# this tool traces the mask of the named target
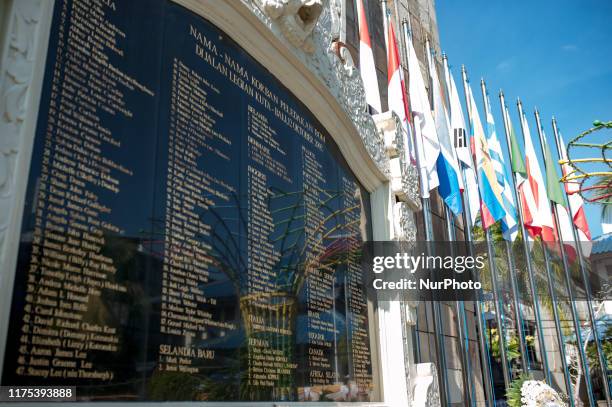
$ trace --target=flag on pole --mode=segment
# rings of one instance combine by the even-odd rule
[[[424,81],[422,76],[418,59],[411,38],[408,42],[408,59],[410,76],[409,81],[409,95],[411,103],[412,112],[414,116],[415,139],[418,147],[420,174],[421,181],[425,186],[422,190],[422,196],[425,198],[429,197],[429,191],[435,188],[439,185],[439,180],[436,165],[440,149],[436,128],[431,109]]]
[[[432,85],[432,90],[434,105],[434,112],[436,131],[439,140],[440,152],[437,159],[436,165],[439,181],[438,192],[449,208],[455,215],[459,215],[462,211],[462,204],[459,178],[461,178],[457,156],[451,140],[449,119],[443,101],[443,97],[435,63],[434,62],[428,42],[428,59],[429,69]]]
[[[560,204],[555,203],[556,207],[559,224],[555,224],[555,226],[560,232],[562,243],[565,249],[566,254],[570,263],[574,262],[577,257],[577,250],[572,228],[573,228],[572,224],[567,208]],[[554,250],[558,250],[558,246],[556,244]],[[590,249],[589,252],[590,255]]]
[[[547,193],[550,201],[565,207],[565,202],[562,189],[561,188],[559,180],[560,178],[554,165],[555,161],[553,158],[551,151],[546,140],[546,137],[543,129],[541,129],[543,141],[543,150],[546,174],[546,179]]]
[[[376,71],[367,20],[363,0],[356,0],[357,4],[357,8],[360,44],[359,49],[360,72],[365,91],[366,101],[373,113],[381,113],[382,111]]]
[[[474,225],[480,209],[478,186],[470,143],[467,134],[465,122],[457,88],[453,77],[447,64],[444,64],[447,88],[450,104],[450,122],[453,134],[453,143],[461,169],[465,178],[465,184],[460,181],[460,188],[466,191],[466,199],[470,214],[471,225]],[[459,178],[462,182],[462,177]]]
[[[521,202],[522,210],[522,216],[525,227],[528,232],[528,236],[523,236],[523,239],[528,239],[537,235],[542,228],[534,224],[535,221],[532,216],[533,211],[537,212],[535,200],[531,188],[531,184],[527,183],[528,178],[527,169],[525,162],[523,153],[520,146],[518,138],[511,120],[509,110],[505,107],[506,122],[508,126],[510,137],[511,165],[511,169],[516,175],[516,183],[515,187],[518,193],[518,198]],[[529,134],[529,130],[526,122],[521,119],[524,126],[525,135]]]
[[[410,121],[409,107],[403,75],[395,33],[392,22],[388,21],[387,48],[388,92],[388,108],[398,116],[407,138],[408,154],[412,164],[416,164],[416,153],[414,145],[414,138],[412,134],[412,125]]]
[[[544,141],[543,149],[544,151],[544,158],[546,165],[546,173],[547,193],[551,203],[555,205],[556,212],[559,220],[559,224],[554,224],[560,233],[561,242],[564,246],[570,262],[576,260],[577,250],[575,246],[571,220],[568,212],[559,179],[560,179],[555,167],[553,156],[545,137],[543,128],[541,129]],[[554,237],[558,237],[557,232]],[[557,249],[556,244],[554,249]]]
[[[514,192],[509,181],[510,177],[507,171],[504,159],[502,153],[502,148],[496,133],[495,123],[491,110],[491,102],[487,94],[485,99],[486,107],[486,117],[488,133],[487,142],[488,142],[489,152],[496,178],[502,192],[502,202],[505,214],[501,221],[501,226],[504,239],[510,241],[514,241],[518,234],[517,214],[514,199]]]
[[[465,166],[473,168],[472,153],[469,144],[463,112],[457,88],[453,77],[451,74],[447,64],[445,64],[445,75],[448,95],[450,103],[450,122],[453,133],[453,142],[456,152],[458,160]]]
[[[510,117],[509,111],[507,107],[505,107],[506,122],[508,125],[510,135],[511,167],[512,171],[517,174],[517,183],[516,187],[519,188],[521,184],[525,181],[527,176],[527,172],[524,159],[523,158],[523,154],[519,145],[519,142]]]
[[[556,241],[554,231],[554,226],[552,214],[548,200],[544,180],[537,157],[527,121],[524,113],[521,118],[525,137],[525,157],[526,179],[521,188],[523,204],[523,219],[526,229],[532,237],[539,236],[546,242]]]
[[[505,216],[502,198],[502,191],[497,181],[495,172],[490,156],[488,144],[484,132],[476,104],[469,84],[467,87],[468,108],[471,113],[471,121],[472,137],[474,144],[474,149],[480,194],[481,218],[483,228],[487,229],[496,222]]]
[[[566,182],[565,187],[568,197],[573,222],[575,225],[579,233],[581,241],[589,241],[592,239],[584,208],[584,202],[579,192],[579,183],[575,182]],[[565,162],[562,166],[562,171],[564,176],[570,175],[573,171],[572,167],[567,162],[567,153],[563,138],[561,134],[559,134],[560,158]]]
[[[528,239],[536,235],[532,226],[534,221],[531,214],[535,207],[535,201],[531,188],[531,184],[527,183],[528,178],[526,165],[523,157],[523,153],[520,147],[518,138],[511,120],[508,108],[505,106],[506,121],[508,125],[510,137],[511,165],[511,169],[516,175],[516,187],[518,194],[518,199],[520,199],[522,208],[522,215],[526,230],[529,232],[529,236],[523,236],[523,239]],[[526,123],[521,116],[521,122],[524,126],[525,135],[529,134],[529,130]],[[536,229],[539,233],[540,228]]]

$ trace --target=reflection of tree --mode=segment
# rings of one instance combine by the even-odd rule
[[[561,345],[567,357],[568,372],[561,372],[570,375],[574,394],[577,398],[584,370],[580,360],[579,349],[577,344],[576,335],[583,337],[591,331],[589,320],[584,321],[580,329],[581,332],[576,333],[573,325],[571,295],[577,300],[585,297],[586,291],[580,270],[580,265],[578,261],[569,264],[570,281],[566,282],[559,242],[544,242],[538,236],[529,246],[537,297],[537,302],[529,295],[521,295],[521,303],[525,306],[533,308],[537,306],[549,316],[553,316],[556,310],[559,321],[563,343],[551,339],[546,341],[547,349],[547,356]],[[526,262],[521,232],[511,246],[511,251],[515,265],[515,272],[517,276],[519,293],[529,293]],[[495,265],[498,280],[506,281],[510,278],[507,257],[503,244],[494,244]],[[507,357],[510,361],[518,359],[513,358],[514,351],[512,342],[516,337],[511,326],[503,326]],[[596,357],[588,360],[592,379],[598,377],[593,369],[599,369],[599,364]],[[499,223],[492,227],[493,240],[497,242],[503,242]],[[490,290],[491,284],[487,262],[483,287]],[[474,237],[484,239],[484,232],[477,226],[474,230]],[[511,293],[505,291],[503,302],[510,307],[511,302]],[[499,360],[499,344],[494,342],[493,346],[497,352],[492,352],[492,356]],[[545,258],[545,249],[550,259],[549,266],[550,274],[546,271]],[[589,262],[584,262],[588,275],[590,266]],[[548,280],[550,275],[552,291],[549,289]],[[492,332],[495,338],[499,338],[496,332]],[[583,343],[588,354],[589,347]],[[505,322],[509,322],[509,318],[505,317]],[[591,344],[593,351],[596,344]],[[572,289],[572,294],[567,290]],[[489,309],[492,313],[496,311]]]
[[[199,212],[200,221],[210,226],[209,233],[195,236],[197,241],[207,245],[206,253],[210,276],[208,281],[225,281],[233,287],[233,292],[238,301],[246,336],[239,352],[233,355],[237,363],[230,367],[215,368],[218,373],[224,371],[240,381],[240,399],[262,400],[267,399],[295,399],[295,369],[289,369],[290,374],[281,374],[272,387],[251,385],[247,376],[250,358],[258,348],[250,343],[248,339],[263,339],[289,363],[293,363],[296,345],[295,338],[298,304],[298,298],[309,275],[315,270],[335,274],[337,266],[356,256],[350,253],[360,251],[361,237],[345,233],[360,223],[361,206],[358,202],[347,206],[343,199],[349,192],[355,199],[359,193],[358,187],[350,191],[314,188],[297,191],[284,191],[277,188],[269,188],[266,200],[266,205],[274,223],[273,233],[266,237],[280,255],[265,290],[247,290],[249,274],[257,272],[248,268],[248,244],[258,244],[250,241],[248,218],[249,196],[240,196],[235,193],[228,195],[230,199],[215,204]],[[153,229],[142,242],[154,257],[161,261],[166,250],[185,255],[194,255],[180,242],[174,239],[171,232],[162,220],[152,220]],[[209,400],[227,400],[228,386],[209,376],[193,375],[199,379],[191,384],[198,388],[199,398],[204,393]],[[173,383],[177,376],[171,374],[166,379],[165,372],[156,372],[155,383],[162,383],[162,390],[155,394],[163,399],[180,399],[164,393],[163,382]],[[320,217],[316,224],[306,225],[308,211],[316,211]],[[215,388],[224,388],[225,396],[216,393]],[[201,289],[207,284],[201,283]]]
[[[278,271],[276,280],[278,287],[294,295],[298,293],[307,274],[301,270],[307,270],[309,266],[317,263],[332,266],[344,261],[338,254],[358,249],[355,242],[359,243],[360,239],[345,235],[336,235],[337,231],[357,225],[361,222],[359,216],[348,222],[343,222],[343,216],[361,211],[359,204],[344,208],[334,209],[332,204],[344,195],[345,191],[321,190],[325,195],[325,199],[320,201],[318,209],[327,214],[316,226],[312,233],[316,237],[305,244],[306,240],[304,222],[305,218],[304,191],[285,192],[271,187],[271,194],[268,198],[268,208],[274,201],[293,197],[294,203],[272,210],[271,214],[275,217],[275,230],[281,233],[269,240],[280,250],[282,261],[277,265]],[[239,197],[234,193],[232,197],[232,204],[214,206],[207,209],[205,214],[212,219],[210,237],[200,234],[197,238],[210,244],[209,260],[213,266],[211,270],[227,276],[234,286],[236,293],[240,293],[244,285],[244,272],[247,268],[245,256],[241,254],[240,236],[248,232],[248,225]],[[180,245],[168,243],[170,235],[166,232],[164,222],[159,219],[151,219],[153,226],[153,232],[149,234],[152,238],[141,240],[156,258],[162,258],[164,253],[163,244],[168,244],[169,251],[180,250]],[[309,246],[322,247],[325,252],[320,256],[304,261]],[[228,212],[238,218],[227,217]]]
[[[521,357],[520,352],[520,348],[519,339],[517,335],[513,332],[505,335],[509,338],[506,341],[506,355],[509,361],[516,361]],[[497,328],[490,329],[491,341],[490,345],[491,353],[494,357],[498,359],[501,357],[501,353],[499,345],[499,329]],[[534,342],[534,337],[528,334],[525,339],[526,345],[533,346]]]
[[[280,251],[283,258],[288,258],[288,263],[280,266],[278,278],[279,282],[284,280],[286,286],[293,295],[299,293],[304,282],[313,268],[321,267],[333,271],[333,267],[347,259],[338,255],[357,248],[351,246],[352,239],[348,236],[336,233],[359,223],[359,219],[348,222],[344,221],[344,216],[360,210],[360,205],[355,205],[350,207],[335,209],[333,203],[344,196],[344,191],[320,190],[324,197],[316,209],[325,213],[324,217],[315,227],[311,233],[312,236],[306,236],[304,222],[306,218],[304,200],[303,195],[309,192],[283,192],[277,189],[271,189],[274,193],[270,196],[269,200],[281,199],[297,194],[300,198],[292,205],[272,210],[273,215],[280,216],[287,211],[291,215],[275,224],[277,228],[285,227],[280,236],[271,241],[276,244],[280,243]],[[319,257],[309,257],[306,252],[314,248],[323,248],[323,254]],[[293,223],[298,219],[302,221],[296,228],[292,228]],[[291,240],[290,235],[296,235]]]
[[[354,225],[355,221],[346,222],[344,216],[361,209],[359,205],[344,207],[341,201],[345,191],[324,190],[314,189],[315,194],[319,195],[310,200],[305,196],[314,190],[287,192],[272,187],[268,196],[267,206],[274,221],[275,231],[267,238],[279,252],[279,259],[275,267],[274,291],[254,292],[242,296],[240,300],[242,313],[247,335],[247,341],[251,337],[261,339],[274,344],[274,349],[281,350],[288,363],[292,363],[294,359],[295,337],[297,314],[297,299],[308,276],[315,270],[323,270],[328,273],[335,274],[337,265],[346,261],[347,251],[354,247],[359,240],[342,234],[343,229]],[[248,379],[242,381],[241,399],[261,400],[266,398],[279,399],[295,399],[295,372],[291,369],[289,374],[285,374],[274,384],[271,396],[269,389],[250,384]],[[306,225],[309,210],[320,212],[321,218],[316,225]],[[250,319],[258,316],[268,326],[273,326],[277,331],[254,327]],[[316,202],[314,208],[311,202]]]
[[[149,380],[148,387],[149,397],[153,400],[191,401],[196,401],[200,392],[201,380],[197,377],[188,373],[170,372],[159,372],[154,372]]]
[[[568,295],[565,289],[564,274],[560,258],[555,256],[558,252],[548,241],[544,246],[539,238],[529,244],[530,250],[530,256],[537,299],[532,298],[530,294],[528,271],[523,242],[523,237],[520,229],[514,242],[508,243],[504,240],[500,221],[490,228],[495,268],[495,274],[498,284],[502,283],[499,302],[504,326],[501,327],[505,344],[506,356],[516,367],[521,358],[512,358],[513,350],[511,346],[513,339],[518,339],[517,334],[516,324],[525,322],[516,320],[514,310],[513,294],[509,288],[503,286],[504,282],[508,286],[511,276],[508,259],[509,254],[513,257],[514,274],[519,296],[519,301],[522,305],[522,317],[525,318],[525,314],[529,309],[535,314],[537,306],[549,316],[554,315],[553,308],[555,304],[564,339],[572,333],[570,305],[567,301]],[[488,291],[492,291],[491,272],[487,261],[482,274],[483,289]],[[544,258],[546,249],[550,257],[550,267],[553,292],[549,290],[547,271]],[[480,226],[475,226],[473,230],[474,240],[485,240],[484,231]],[[493,306],[493,301],[483,302],[485,310],[495,315],[496,311]],[[549,346],[558,343],[555,341],[547,341]],[[499,361],[500,354],[491,355]],[[499,342],[492,345],[499,349]],[[533,334],[539,335],[538,328]],[[509,243],[509,251],[505,248]],[[489,253],[483,253],[487,258]],[[490,329],[487,335],[492,335]],[[549,354],[552,348],[547,348]],[[500,337],[496,334],[498,341]]]
[[[596,327],[592,328],[585,323],[583,339],[583,348],[587,357],[587,362],[589,366],[594,387],[599,388],[608,385],[611,379],[610,374],[612,370],[612,321],[607,316],[604,309],[604,303],[602,300],[597,307],[594,307],[594,315],[596,323]],[[578,390],[581,381],[581,375],[582,371],[580,361],[576,353],[571,360],[572,376]],[[603,369],[599,360],[599,356],[597,352],[597,345],[595,341],[596,334],[601,342],[605,365]],[[573,346],[577,346],[576,341],[572,341]]]
[[[126,293],[109,289],[102,289],[100,295],[88,294],[87,309],[81,319],[89,324],[116,328],[117,352],[89,351],[88,356],[94,365],[101,366],[113,372],[114,376],[112,382],[101,382],[81,387],[83,394],[90,393],[93,397],[102,398],[107,396],[120,397],[137,392],[145,379],[137,373],[145,358],[142,342],[146,333],[139,328],[146,325],[147,303],[143,300],[146,296],[146,283],[143,282],[142,273],[148,260],[139,251],[139,238],[122,236],[111,233],[104,233],[105,243],[99,254],[110,258],[117,271],[109,281],[125,287]]]

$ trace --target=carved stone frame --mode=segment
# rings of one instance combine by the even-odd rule
[[[25,199],[26,188],[37,118],[50,30],[51,18],[54,1],[44,0],[9,0],[5,6],[6,35],[1,39],[0,74],[0,374],[3,367],[4,355],[16,265],[20,231]]]

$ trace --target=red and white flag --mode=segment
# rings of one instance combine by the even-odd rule
[[[523,205],[523,218],[524,224],[531,237],[540,236],[544,242],[555,242],[555,228],[551,209],[547,194],[546,186],[531,136],[526,118],[523,113],[521,118],[525,139],[525,160],[527,176],[526,180],[520,184],[519,189]]]
[[[373,111],[372,113],[381,113],[382,111],[376,71],[367,21],[363,0],[356,0],[359,25],[360,49],[359,47],[360,72],[365,91],[366,101]]]
[[[416,163],[416,154],[413,141],[412,130],[412,124],[410,120],[409,107],[403,74],[400,62],[399,51],[395,34],[392,22],[388,21],[387,46],[387,59],[388,81],[388,105],[389,111],[396,113],[401,122],[407,138],[408,151],[411,163]]]

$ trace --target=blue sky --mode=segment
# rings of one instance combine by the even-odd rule
[[[503,88],[515,128],[519,126],[515,98],[521,98],[533,135],[537,134],[533,110],[537,106],[550,144],[555,142],[552,138],[551,116],[555,116],[566,141],[592,125],[593,120],[612,121],[612,0],[483,1],[437,0],[436,9],[442,50],[447,53],[453,74],[460,88],[460,66],[465,64],[477,102],[482,107],[479,87],[480,77],[484,78],[490,93],[498,131],[505,148],[498,96],[499,89]],[[601,206],[587,205],[587,215],[593,236],[601,235]],[[612,141],[612,131],[597,136],[599,142]],[[582,157],[597,155],[583,152]]]

